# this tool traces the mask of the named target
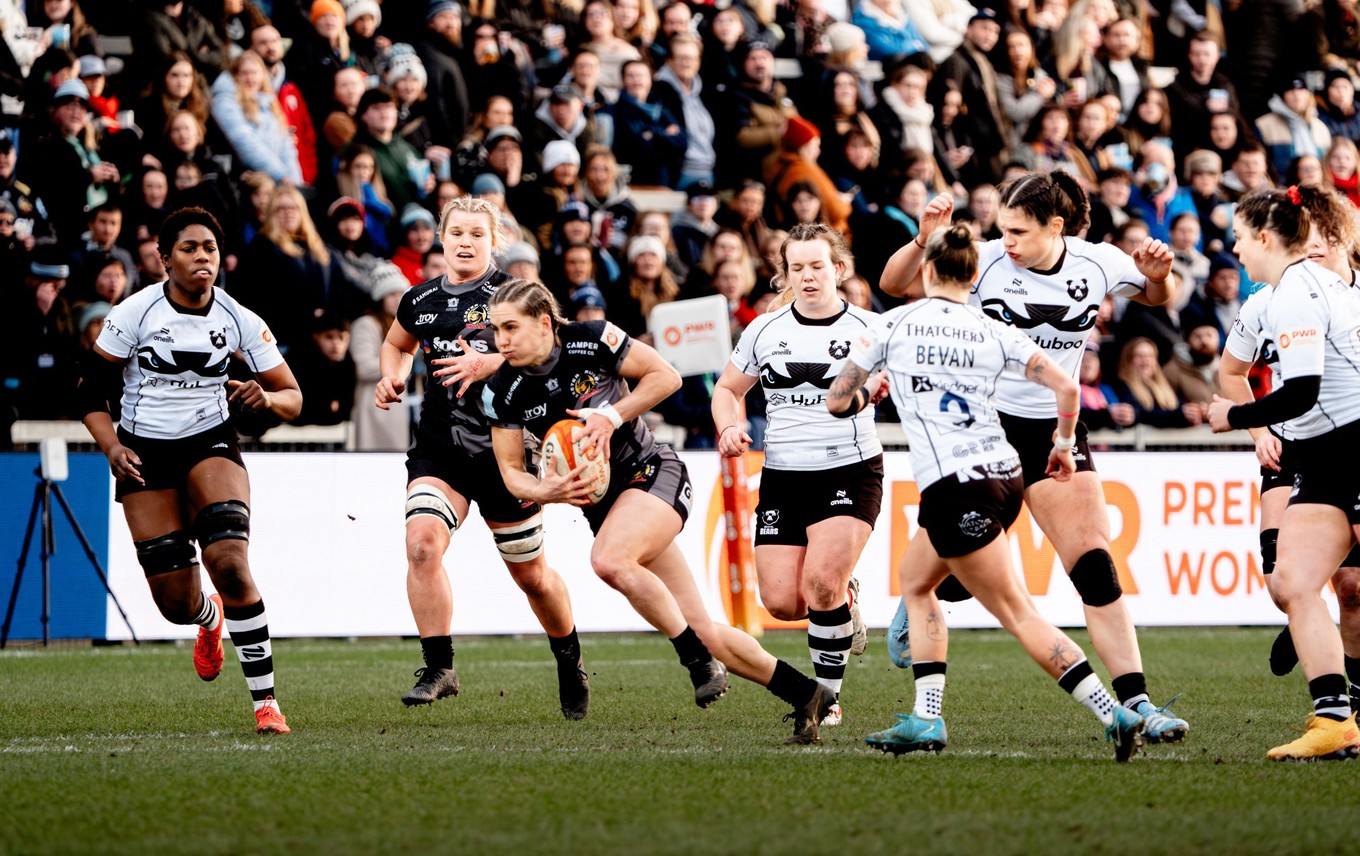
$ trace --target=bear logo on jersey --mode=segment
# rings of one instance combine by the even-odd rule
[[[777,509],[769,509],[760,512],[760,534],[773,535],[779,532],[777,524],[779,520],[780,514]]]
[[[831,357],[836,360],[840,360],[846,358],[849,353],[851,344],[849,340],[832,340],[829,344],[828,352]]]
[[[1078,301],[1084,300],[1089,293],[1088,281],[1084,278],[1077,280],[1067,280],[1067,291],[1069,295],[1073,300]]]
[[[210,331],[209,336],[211,344],[215,348],[224,348],[226,344],[226,339],[225,330],[223,331]]]

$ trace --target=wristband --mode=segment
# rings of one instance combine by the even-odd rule
[[[1061,437],[1059,436],[1054,438],[1054,447],[1057,451],[1062,452],[1071,451],[1075,445],[1075,435],[1067,437]]]
[[[926,245],[920,241],[921,236],[918,232],[918,236],[915,237],[912,242],[921,249],[925,249]]]
[[[623,419],[611,403],[606,403],[598,407],[590,407],[582,408],[578,411],[581,419],[587,419],[592,415],[601,415],[609,421],[616,431],[623,425]]]
[[[718,436],[719,439],[724,435],[727,430],[729,430],[739,427],[735,423],[728,426],[721,430]]]
[[[1060,418],[1078,418],[1080,410],[1068,413],[1058,412],[1057,415]]]

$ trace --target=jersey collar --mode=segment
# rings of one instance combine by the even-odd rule
[[[833,326],[848,310],[848,303],[843,299],[841,300],[842,306],[840,311],[833,315],[825,318],[808,318],[797,311],[796,307],[790,304],[790,309],[797,322],[803,325],[810,326]]]
[[[1068,249],[1065,239],[1063,241],[1063,248],[1059,258],[1055,264],[1051,267],[1046,269],[1040,269],[1030,268],[1029,271],[1034,274],[1040,276],[1050,276],[1055,275],[1060,272],[1064,264]]]
[[[169,282],[168,278],[162,285],[163,294],[167,302],[177,313],[196,316],[207,316],[215,304],[216,289],[215,285],[209,292],[210,295],[209,300],[205,306],[201,308],[194,308],[186,307],[174,301],[171,297],[169,291]]]

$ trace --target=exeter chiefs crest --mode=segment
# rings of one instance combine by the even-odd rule
[[[464,325],[486,325],[488,318],[488,314],[485,306],[479,304],[468,308],[465,312],[463,318]]]
[[[832,340],[829,344],[828,352],[831,357],[836,360],[840,360],[847,357],[850,351],[850,340]]]
[[[570,384],[571,393],[578,398],[584,398],[594,392],[599,384],[599,377],[593,372],[588,370],[576,374],[572,378]]]
[[[1076,301],[1080,301],[1085,299],[1089,293],[1088,281],[1084,278],[1076,280],[1067,280],[1067,292],[1072,299]]]

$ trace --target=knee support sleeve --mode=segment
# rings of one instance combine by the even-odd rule
[[[201,548],[205,549],[209,546],[223,540],[249,540],[249,508],[240,500],[230,500],[211,504],[200,511],[195,521],[195,533]]]
[[[165,535],[141,541],[135,543],[138,561],[147,577],[151,577],[197,566],[197,555],[193,542],[193,535],[187,530],[178,530]]]
[[[544,542],[542,513],[514,526],[492,530],[497,549],[504,560],[508,562],[521,563],[530,561],[542,555]]]
[[[1078,559],[1069,575],[1072,582],[1084,604],[1096,607],[1104,606],[1114,602],[1122,596],[1122,589],[1112,557],[1107,550],[1099,549],[1087,552]]]
[[[1278,528],[1273,528],[1260,531],[1260,544],[1262,559],[1262,573],[1267,576],[1273,572],[1276,562],[1277,543],[1279,532]],[[1354,547],[1351,553],[1355,553]]]
[[[428,484],[420,484],[409,488],[405,506],[405,518],[408,523],[416,516],[425,515],[436,517],[447,526],[450,536],[457,529],[460,523],[458,516],[444,494],[437,488]]]

